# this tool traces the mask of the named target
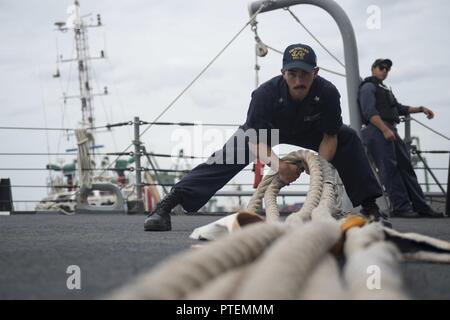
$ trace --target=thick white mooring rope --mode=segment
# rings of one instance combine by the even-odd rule
[[[385,230],[380,223],[371,223],[364,226],[366,222],[362,217],[351,217],[337,221],[340,212],[336,197],[336,172],[329,163],[311,151],[297,151],[283,158],[292,163],[304,163],[309,167],[311,184],[304,206],[286,219],[286,223],[279,222],[279,214],[276,205],[276,196],[284,185],[276,174],[265,176],[248,205],[247,211],[224,218],[215,223],[194,230],[195,238],[215,239],[220,235],[220,240],[175,256],[160,264],[150,272],[139,277],[131,284],[117,291],[107,298],[120,299],[350,299],[406,299],[398,266],[400,254],[395,246],[385,241]],[[261,222],[262,218],[255,213],[261,208],[263,197],[266,205],[267,222],[240,228],[248,222]],[[336,256],[345,256],[346,262],[341,274]]]
[[[178,255],[161,264],[151,272],[140,277],[132,284],[115,293],[111,298],[124,299],[181,299],[196,290],[200,289],[205,285],[228,271],[247,265],[257,258],[280,236],[284,233],[285,229],[282,224],[273,224],[259,223],[248,227],[237,232],[230,237],[226,237],[219,241],[215,241],[205,247]]]
[[[346,239],[344,247],[344,252],[347,259],[343,271],[345,282],[347,283],[349,294],[349,298],[356,299],[406,299],[407,295],[404,293],[403,282],[399,266],[400,253],[394,245],[385,241],[384,231],[382,225],[377,224],[369,224],[361,228],[352,228],[346,232]]]
[[[321,221],[294,227],[270,247],[260,259],[254,263],[252,271],[246,281],[242,283],[235,297],[237,299],[251,300],[252,299],[295,299],[299,296],[301,288],[310,274],[317,264],[338,240],[340,236],[340,232],[339,225],[335,222]]]
[[[335,257],[331,253],[326,253],[314,268],[305,282],[299,294],[295,299],[304,300],[343,300],[349,298],[344,282],[340,275],[340,271],[338,263]]]

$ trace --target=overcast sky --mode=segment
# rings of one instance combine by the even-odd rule
[[[96,125],[130,120],[136,115],[147,121],[153,120],[237,32],[248,20],[247,1],[239,0],[215,1],[200,0],[182,1],[117,1],[94,0],[80,1],[82,13],[101,14],[104,27],[89,29],[91,56],[98,56],[100,50],[105,49],[108,59],[92,61],[94,91],[100,91],[107,85],[111,94],[107,97],[94,99]],[[449,19],[450,3],[445,0],[364,1],[339,0],[352,22],[358,43],[360,72],[362,77],[368,76],[374,58],[389,57],[395,62],[387,81],[402,104],[430,106],[437,117],[429,122],[423,114],[414,116],[449,137],[450,68]],[[53,0],[25,1],[0,0],[0,101],[1,111],[0,126],[76,127],[81,117],[79,101],[72,100],[63,106],[62,92],[72,95],[79,93],[75,65],[65,64],[59,66],[62,76],[60,80],[51,78],[56,69],[57,52],[67,58],[72,57],[73,33],[55,32],[53,22],[67,20],[66,9],[73,1]],[[197,121],[207,123],[242,123],[245,119],[251,92],[255,86],[253,33],[247,28],[200,80],[165,114],[161,121]],[[259,36],[270,46],[283,50],[289,44],[303,42],[316,49],[319,65],[340,72],[344,71],[283,9],[258,16]],[[66,137],[57,132],[0,130],[0,152],[61,152],[76,145],[73,137]],[[343,62],[343,44],[336,23],[321,9],[307,5],[291,7],[302,22]],[[171,137],[176,127],[153,127],[142,137],[148,150],[158,153],[171,153],[176,143]],[[56,162],[56,156],[17,157],[0,155],[0,168],[17,167],[44,167],[49,161]],[[14,185],[44,185],[48,174],[44,172],[0,171],[1,177],[10,177]],[[118,128],[113,135],[104,133],[97,139],[108,147],[103,151],[120,151],[130,143],[130,128]],[[413,123],[413,134],[419,136],[422,150],[440,149],[449,150],[449,142]],[[281,55],[270,51],[266,57],[260,59],[262,82],[278,75],[281,65]],[[332,81],[341,92],[344,122],[349,123],[346,79],[322,72],[322,76]],[[20,189],[13,190],[15,200],[38,199],[45,195],[45,189]],[[377,5],[381,12],[380,29],[369,29],[367,7]],[[448,154],[427,157],[432,166],[448,167]],[[241,174],[234,182],[252,183],[252,175]],[[160,160],[161,166],[167,168],[173,165],[169,160]],[[446,182],[446,171],[437,174],[442,182]],[[223,134],[225,139],[230,133],[221,129],[215,135]],[[218,148],[223,141],[216,141]],[[190,154],[196,150],[185,150]]]

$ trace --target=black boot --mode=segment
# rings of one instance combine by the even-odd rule
[[[445,217],[443,213],[442,212],[438,212],[433,209],[430,207],[420,210],[417,210],[419,217],[428,218],[443,218]]]
[[[145,231],[171,231],[171,220],[170,213],[173,208],[177,205],[181,203],[181,195],[173,188],[157,205],[156,209],[148,216],[144,223],[144,227]]]
[[[420,216],[416,212],[411,209],[407,209],[405,210],[394,210],[391,214],[392,217],[405,218],[419,218]]]
[[[361,213],[370,221],[381,222],[385,227],[392,228],[392,224],[389,220],[388,216],[381,212],[379,209],[378,205],[373,201],[374,202],[370,201],[368,202],[363,204],[362,207]]]

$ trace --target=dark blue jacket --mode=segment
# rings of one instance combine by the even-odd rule
[[[252,98],[247,115],[247,119],[243,127],[245,129],[251,128],[256,129],[279,129],[280,135],[280,141],[291,140],[312,133],[317,133],[336,134],[342,125],[341,109],[340,104],[340,95],[334,84],[319,76],[315,78],[308,94],[306,98],[300,103],[292,101],[289,94],[287,84],[282,76],[277,76],[263,84],[252,93]]]

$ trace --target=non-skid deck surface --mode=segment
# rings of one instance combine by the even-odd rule
[[[194,228],[215,221],[219,217],[209,216],[174,216],[172,220],[173,230],[169,232],[144,232],[143,227],[144,216],[106,215],[99,214],[66,216],[51,214],[39,215],[22,215],[0,216],[0,299],[92,299],[101,298],[116,288],[170,256],[200,242],[187,238]],[[403,263],[402,269],[407,289],[412,297],[422,299],[450,299],[450,265],[419,263]],[[450,219],[392,219],[395,230],[417,232],[445,240],[450,241]],[[81,290],[68,290],[66,283],[70,274],[65,272],[70,265],[79,265],[81,272]]]

